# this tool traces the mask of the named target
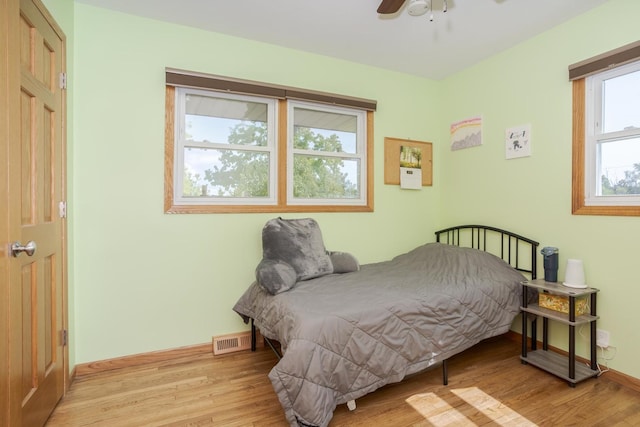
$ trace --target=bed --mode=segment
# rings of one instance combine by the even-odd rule
[[[328,274],[297,281],[291,288],[273,294],[257,281],[250,285],[233,308],[247,323],[251,321],[254,343],[256,326],[280,358],[268,375],[291,426],[327,426],[337,405],[349,403],[387,384],[400,381],[406,376],[442,364],[445,385],[447,381],[446,360],[485,339],[507,333],[520,310],[523,280],[536,277],[537,241],[498,228],[479,225],[463,225],[436,231],[436,242],[423,245],[387,261],[362,265],[354,271]],[[271,344],[274,339],[281,345],[281,352]]]

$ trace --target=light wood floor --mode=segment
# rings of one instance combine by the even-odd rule
[[[519,344],[503,337],[488,342],[484,342],[451,360],[449,364],[449,386],[442,386],[440,368],[415,375],[400,383],[387,386],[357,401],[357,409],[351,413],[343,404],[337,408],[329,426],[499,426],[640,426],[640,393],[609,380],[606,373],[598,378],[585,381],[572,388],[565,382],[530,365],[522,365],[519,360]],[[50,418],[47,427],[64,426],[287,426],[282,410],[266,374],[277,361],[266,347],[254,353],[244,352],[215,357],[206,355],[88,375],[76,379],[68,393]]]

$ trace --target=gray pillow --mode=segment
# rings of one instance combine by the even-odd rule
[[[262,230],[263,252],[263,259],[282,261],[292,266],[296,273],[297,280],[305,280],[332,273],[333,267],[331,260],[325,249],[320,229],[316,221],[311,218],[285,220],[281,218],[277,218],[268,221]]]
[[[333,266],[333,273],[346,273],[351,272],[358,271],[360,267],[358,260],[351,253],[345,252],[333,251],[335,252],[328,252]]]
[[[291,289],[297,283],[296,273],[291,265],[283,261],[277,260],[263,259],[256,269],[256,278],[260,286],[261,286],[270,293],[274,295]]]

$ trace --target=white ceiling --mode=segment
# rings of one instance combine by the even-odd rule
[[[301,50],[438,80],[457,72],[601,4],[609,0],[447,0],[448,12],[442,13],[443,0],[433,0],[434,20],[429,21],[429,13],[416,17],[408,15],[406,7],[410,0],[395,15],[379,15],[376,10],[381,0],[75,0],[79,2],[132,14]]]

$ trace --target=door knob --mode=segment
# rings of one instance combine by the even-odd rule
[[[22,246],[20,242],[14,242],[11,246],[11,253],[13,257],[17,257],[20,253],[25,252],[28,256],[32,256],[36,252],[37,246],[34,241],[29,241],[26,245]]]

